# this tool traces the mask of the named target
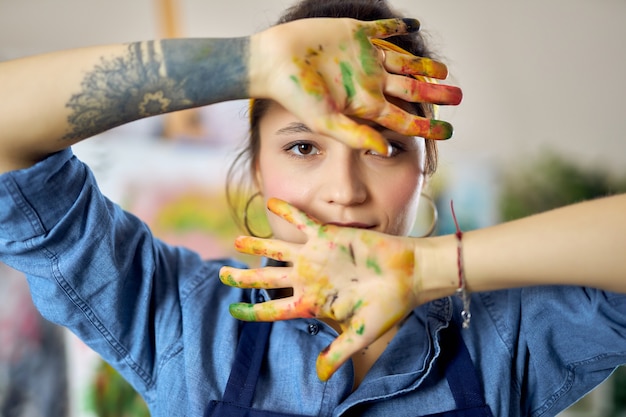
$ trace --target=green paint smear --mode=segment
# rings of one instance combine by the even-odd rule
[[[346,62],[340,62],[340,67],[342,75],[342,79],[344,87],[345,88],[348,100],[350,100],[354,97],[356,92],[354,84],[352,67]]]
[[[366,266],[368,269],[372,269],[377,275],[381,275],[382,271],[379,265],[376,260],[372,258],[368,258],[366,262]]]
[[[327,227],[326,227],[322,225],[318,229],[318,237],[321,238],[328,238]]]
[[[365,329],[365,325],[364,324],[360,326],[356,331],[357,334],[359,335],[363,335]]]
[[[372,52],[372,46],[368,37],[364,29],[359,29],[355,34],[356,39],[361,48],[360,52],[360,56],[361,64],[365,73],[368,75],[374,74],[378,71],[379,67],[378,61]]]
[[[237,319],[245,321],[256,321],[256,314],[254,313],[253,304],[243,303],[236,303],[229,306],[229,311],[232,316]]]
[[[313,96],[319,101],[323,100],[325,98],[324,94],[321,93],[316,91],[304,91]],[[295,83],[297,87],[304,90],[300,81],[295,75],[291,75],[289,78]]]
[[[236,287],[239,285],[237,281],[234,278],[232,274],[228,274],[225,278],[225,282],[227,285]]]
[[[443,139],[441,140],[450,139],[453,135],[453,128],[451,124],[447,122],[439,120],[431,119],[430,122],[430,130],[435,133],[435,139]]]

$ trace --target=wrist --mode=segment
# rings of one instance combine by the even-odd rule
[[[271,28],[270,29],[254,34],[249,37],[248,81],[248,94],[250,98],[269,98],[271,89],[269,85],[271,79],[268,75],[271,70],[271,66],[277,64],[272,58],[271,48],[276,47],[276,39],[273,39]],[[276,71],[276,66],[273,70]]]
[[[457,258],[457,241],[455,235],[448,235],[429,238],[413,238],[415,246],[414,253],[415,253],[416,265],[414,275],[414,281],[415,287],[421,302],[427,302],[436,299],[453,295],[459,287],[458,279]]]

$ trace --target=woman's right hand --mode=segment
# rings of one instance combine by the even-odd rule
[[[453,294],[456,289],[456,274],[436,280],[422,274],[424,266],[421,248],[428,245],[417,246],[419,239],[389,235],[370,230],[323,224],[286,202],[278,199],[269,199],[267,208],[306,234],[307,243],[299,244],[273,239],[265,239],[243,236],[236,240],[235,246],[242,253],[262,256],[291,263],[291,266],[242,269],[223,267],[220,272],[220,278],[224,284],[242,288],[292,288],[293,292],[291,296],[256,304],[238,303],[230,306],[230,312],[237,319],[249,321],[271,321],[313,317],[332,320],[341,326],[342,332],[318,357],[316,366],[319,378],[325,381],[354,354],[367,347],[400,322],[416,307],[426,302]]]
[[[389,153],[386,141],[375,128],[356,122],[354,118],[368,120],[403,134],[431,139],[448,139],[452,134],[452,126],[447,122],[429,119],[411,114],[389,101],[388,96],[403,101],[457,105],[463,95],[458,87],[424,82],[404,75],[420,75],[432,78],[445,79],[448,73],[444,64],[429,59],[383,51],[372,44],[371,39],[404,34],[419,30],[419,21],[412,19],[390,19],[368,22],[351,19],[319,18],[300,20],[276,26],[252,36],[250,41],[249,92],[252,97],[273,99],[289,110],[313,130],[339,140],[354,148],[370,149],[383,154]]]

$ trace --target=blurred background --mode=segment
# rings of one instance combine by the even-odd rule
[[[565,0],[510,2],[492,0],[454,1],[393,0],[389,2],[408,17],[418,18],[438,57],[450,67],[449,82],[463,87],[464,101],[459,107],[442,109],[441,118],[455,125],[454,139],[440,144],[440,169],[431,181],[430,192],[440,209],[439,234],[453,231],[448,206],[452,198],[462,226],[466,231],[593,197],[626,191],[626,121],[623,100],[626,95],[626,48],[626,3],[622,0]],[[225,172],[246,132],[246,102],[236,101],[144,120],[111,130],[75,147],[75,152],[91,165],[105,194],[149,223],[156,235],[172,243],[188,245],[207,256],[233,256],[232,238],[239,233],[227,210],[223,190]],[[218,37],[245,36],[270,26],[292,0],[132,0],[0,0],[0,61],[66,48],[168,37]],[[64,417],[145,416],[145,406],[132,390],[90,350],[70,334],[42,320],[31,305],[27,286],[21,275],[0,264],[0,417]],[[562,415],[566,416],[618,416],[626,413],[626,375],[621,368],[605,383]]]

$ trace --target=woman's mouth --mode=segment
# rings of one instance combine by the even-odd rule
[[[375,227],[375,225],[373,225],[357,222],[329,222],[328,225],[333,225],[343,227],[355,228],[364,229],[371,229]]]

